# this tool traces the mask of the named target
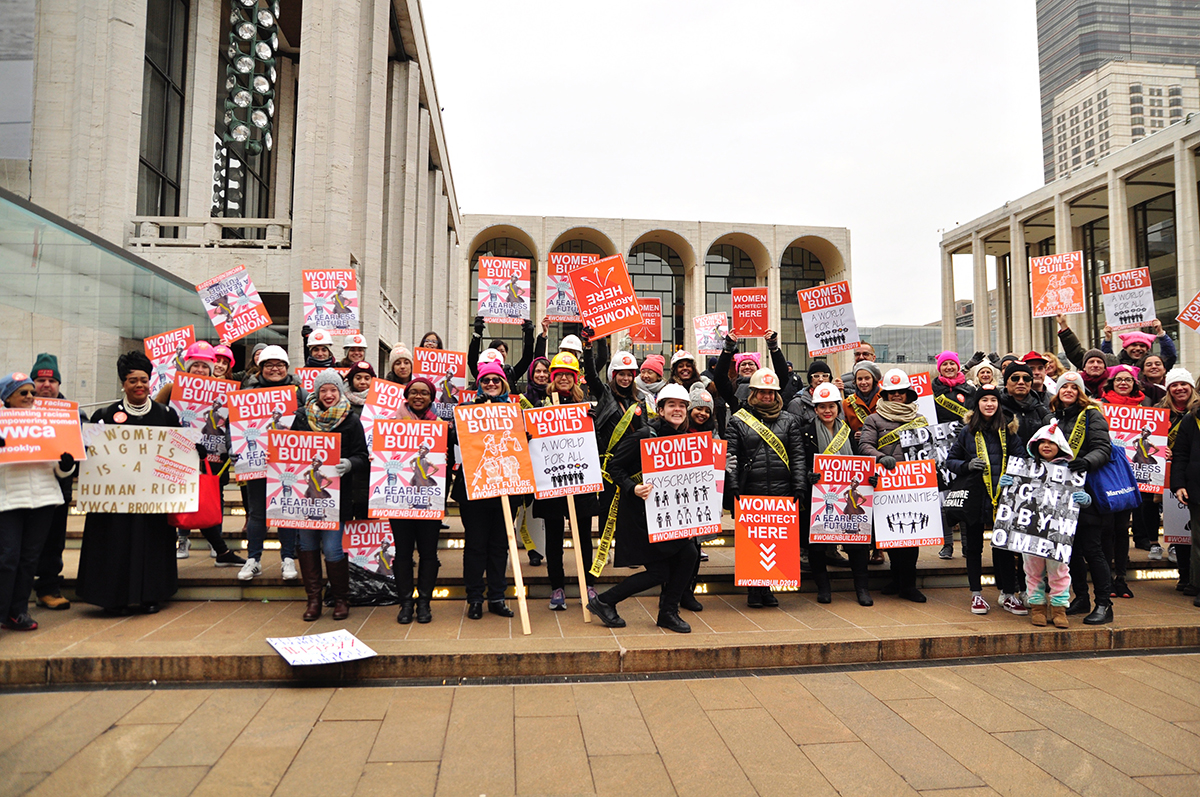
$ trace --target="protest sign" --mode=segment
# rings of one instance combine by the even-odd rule
[[[755,287],[733,288],[731,292],[732,306],[732,332],[741,337],[762,337],[766,332],[769,325],[769,288],[764,287]]]
[[[300,380],[301,386],[306,393],[312,393],[315,385],[315,380],[318,375],[325,370],[331,370],[323,367],[300,367],[295,369],[296,378]],[[338,375],[344,379],[351,369],[338,367],[330,369],[338,373]]]
[[[526,431],[519,406],[510,403],[487,402],[482,404],[462,405],[454,409],[455,424],[468,496],[472,501],[502,496],[520,496],[535,492],[534,476],[526,438]]]
[[[479,278],[477,296],[477,315],[483,316],[485,323],[514,324],[520,325],[523,321],[531,318],[530,311],[531,299],[530,260],[519,258],[483,256],[478,261]]]
[[[375,422],[382,420],[396,419],[399,409],[405,404],[404,395],[405,385],[392,382],[385,379],[372,378],[370,384],[360,417],[368,449],[371,448]]]
[[[334,433],[288,431],[269,431],[267,441],[266,510],[267,526],[272,527],[319,529],[337,529],[340,525],[340,478],[335,469],[341,458],[341,435]]]
[[[271,320],[259,295],[244,266],[238,266],[197,286],[197,291],[205,307],[207,313],[223,344],[228,345],[271,324]]]
[[[297,391],[295,385],[275,388],[258,389],[229,392],[226,397],[226,405],[229,411],[229,420],[231,443],[231,455],[237,457],[233,468],[236,481],[245,481],[265,477],[267,468],[266,452],[267,436],[268,431],[290,429],[297,410]]]
[[[418,347],[415,351],[414,375],[426,377],[432,381],[435,387],[433,402],[434,411],[444,420],[452,420],[454,406],[459,403],[461,391],[465,390],[467,370],[466,353],[448,350]]]
[[[359,308],[356,272],[352,269],[302,270],[303,296],[305,324],[313,329],[323,329],[334,335],[352,335],[360,332]]]
[[[162,386],[172,381],[175,372],[185,370],[183,354],[195,341],[194,326],[190,325],[178,329],[145,338],[144,343],[145,354],[154,366],[150,378],[150,395],[155,395]]]
[[[659,344],[663,343],[662,318],[662,307],[660,298],[646,298],[638,297],[638,303],[642,318],[642,322],[638,325],[630,327],[629,331],[632,342],[640,344]]]
[[[1103,404],[1102,409],[1109,426],[1110,436],[1114,444],[1124,449],[1142,493],[1162,494],[1166,481],[1168,444],[1167,437],[1170,426],[1170,410],[1164,407],[1150,407]]]
[[[848,281],[833,283],[796,291],[802,314],[802,319],[810,357],[834,353],[855,348],[860,342]]]
[[[198,506],[199,460],[195,450],[195,442],[199,435],[195,430],[166,427],[91,423],[82,425],[82,434],[88,458],[80,464],[76,509],[80,514],[95,513],[149,514],[195,512]]]
[[[570,272],[569,276],[583,323],[593,329],[593,341],[602,338],[612,333],[640,325],[642,321],[639,303],[633,288],[623,256],[618,254],[599,260]]]
[[[903,454],[903,458],[908,461],[925,460],[934,460],[937,464],[941,490],[946,490],[955,479],[955,475],[945,467],[949,451],[963,426],[962,421],[952,421],[944,423],[904,430],[899,433],[899,441]]]
[[[884,549],[939,544],[943,541],[936,463],[931,460],[898,462],[894,470],[879,469],[877,483],[874,494],[874,523],[877,548]]]
[[[723,349],[725,337],[729,330],[727,316],[724,312],[701,315],[693,318],[693,327],[695,334],[697,346],[697,354],[702,355],[719,355]]]
[[[719,533],[721,524],[721,503],[717,488],[711,432],[676,436],[648,438],[640,441],[643,483],[655,486],[645,502],[649,541],[656,542]]]
[[[800,551],[798,511],[796,498],[789,496],[742,496],[737,499],[735,518],[735,586],[798,589],[800,584]]]
[[[1102,298],[1107,324],[1114,330],[1138,327],[1151,323],[1157,316],[1155,308],[1149,268],[1138,268],[1100,275]]]
[[[291,666],[305,666],[321,664],[333,664],[347,662],[374,657],[377,653],[347,630],[340,629],[322,634],[283,638],[267,638],[266,640]]]
[[[931,383],[931,374],[927,372],[910,373],[910,383],[917,396],[917,407],[919,411],[926,419],[931,426],[938,423],[935,399]]]
[[[441,519],[444,515],[447,492],[447,471],[448,423],[444,421],[401,420],[378,420],[371,446],[371,465],[368,501],[368,515],[373,518]]]
[[[1026,553],[1064,563],[1069,562],[1080,509],[1071,498],[1073,493],[1084,489],[1086,473],[1072,473],[1065,464],[1058,464],[1011,455],[1005,472],[1013,478],[1013,484],[1002,488],[997,510],[992,538],[992,546],[1017,553]]]
[[[593,421],[588,412],[589,405],[584,402],[523,410],[526,431],[530,434],[529,449],[536,487],[535,498],[549,499],[568,495],[599,492],[603,489],[598,450]]]
[[[548,254],[547,275],[547,304],[545,317],[552,322],[580,322],[580,316],[569,274],[573,270],[593,263],[601,257],[597,254],[552,252]]]
[[[1031,258],[1029,262],[1033,308],[1033,318],[1052,317],[1061,314],[1081,313],[1085,311],[1082,250],[1068,253]]]
[[[82,460],[86,457],[81,436],[80,419],[75,402],[61,402],[71,407],[56,407],[36,404],[31,408],[0,408],[0,437],[7,442],[0,450],[0,465],[21,462],[57,462],[64,453],[69,453],[77,460]]]
[[[1200,292],[1186,305],[1176,317],[1178,322],[1190,328],[1194,331],[1200,332]]]
[[[1180,502],[1174,494],[1168,490],[1163,493],[1163,545],[1191,545],[1191,524],[1190,512],[1187,504]]]
[[[868,481],[875,472],[875,460],[871,457],[855,456],[815,455],[813,471],[821,474],[820,482],[813,486],[809,522],[809,543],[866,544],[871,543],[871,534],[874,490]]]
[[[719,496],[723,496],[726,478],[727,456],[727,441],[714,436],[712,440],[714,463],[714,469],[716,473],[716,491]]]
[[[226,394],[238,390],[239,382],[178,372],[174,377],[169,406],[179,415],[182,425],[200,430],[201,436],[200,442],[207,451],[209,462],[218,462],[227,451],[226,439],[229,413],[225,398]]]
[[[346,521],[342,528],[342,547],[351,563],[374,574],[388,578],[393,578],[393,562],[395,554],[394,540],[389,522],[385,520]]]

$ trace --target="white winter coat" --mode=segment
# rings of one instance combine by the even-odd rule
[[[14,463],[0,465],[0,512],[21,509],[32,509],[63,504],[63,494],[57,479],[68,475],[74,471],[74,467],[67,473],[60,471],[56,462],[33,462],[31,463]]]

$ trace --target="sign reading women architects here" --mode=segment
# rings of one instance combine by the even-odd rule
[[[619,331],[641,325],[643,321],[638,300],[631,281],[623,256],[619,253],[574,270],[569,274],[583,323],[594,330],[593,341]]]

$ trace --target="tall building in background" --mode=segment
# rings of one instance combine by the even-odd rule
[[[1056,143],[1059,135],[1054,107],[1056,97],[1080,78],[1099,69],[1110,61],[1144,62],[1148,64],[1197,66],[1200,62],[1200,4],[1191,0],[1038,0],[1036,4],[1038,34],[1044,169],[1046,183],[1058,177]]]

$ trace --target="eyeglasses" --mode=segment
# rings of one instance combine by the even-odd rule
[[[486,377],[478,381],[480,385],[500,385],[503,381],[498,377]]]
[[[1009,377],[1008,381],[1013,382],[1013,381],[1017,382],[1032,383],[1032,378],[1026,375],[1021,374],[1017,374]]]

